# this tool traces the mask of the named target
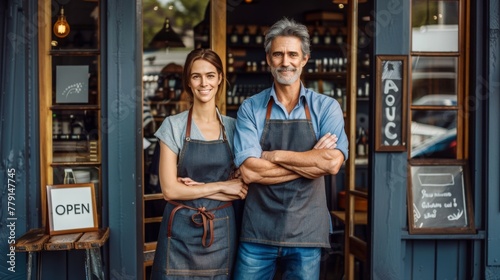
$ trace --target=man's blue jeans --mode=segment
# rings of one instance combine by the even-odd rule
[[[279,260],[282,268],[283,279],[289,280],[294,279],[314,280],[319,278],[320,270],[321,248],[299,247],[282,247],[259,244],[255,243],[241,242],[239,246],[235,268],[234,279],[241,280],[250,279],[265,280],[269,280],[273,279],[277,266]]]

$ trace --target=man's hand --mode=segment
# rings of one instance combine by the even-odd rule
[[[338,137],[334,134],[328,133],[319,139],[319,140],[313,148],[314,149],[335,149],[337,145]]]

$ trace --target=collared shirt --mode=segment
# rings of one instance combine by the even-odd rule
[[[304,107],[305,101],[308,104],[310,111],[314,131],[318,140],[328,132],[335,134],[338,138],[336,149],[340,150],[343,154],[346,161],[348,157],[348,140],[344,128],[344,117],[339,103],[334,99],[325,95],[320,94],[306,88],[301,83],[299,101],[289,114],[283,104],[279,102],[273,86],[245,100],[240,106],[237,114],[236,129],[234,139],[235,163],[238,167],[249,157],[261,158],[262,150],[260,144],[261,136],[265,125],[267,106],[271,97],[275,100],[272,108],[271,119],[287,120],[298,119],[306,119]]]

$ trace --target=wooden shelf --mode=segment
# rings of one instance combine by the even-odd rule
[[[144,224],[155,223],[161,223],[162,219],[161,215],[160,217],[154,217],[148,218],[144,218]]]
[[[54,162],[49,165],[52,167],[63,167],[68,166],[66,167],[75,166],[86,166],[93,167],[97,166],[97,167],[101,165],[101,162],[99,161],[95,162],[91,161],[83,161],[81,162]]]
[[[355,212],[354,215],[354,222],[355,224],[366,225],[368,224],[368,213],[366,212]],[[343,211],[331,211],[331,214],[342,222],[345,223],[345,212]]]
[[[153,194],[144,194],[143,197],[144,195],[144,199],[145,201],[156,200],[163,200],[164,198],[162,193],[157,193]]]
[[[100,55],[100,51],[96,49],[83,50],[81,49],[63,49],[61,50],[51,50],[49,51],[49,55],[56,56],[96,56]]]
[[[100,106],[98,105],[91,105],[79,104],[71,105],[66,104],[62,105],[54,105],[50,106],[50,109],[54,111],[55,110],[100,110]]]

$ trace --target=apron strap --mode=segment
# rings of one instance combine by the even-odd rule
[[[194,224],[199,227],[203,226],[202,247],[209,247],[212,245],[214,238],[214,230],[213,221],[215,218],[215,214],[212,212],[214,211],[228,207],[232,205],[232,202],[228,202],[218,207],[207,210],[205,207],[201,207],[197,208],[188,206],[174,201],[169,201],[167,202],[177,206],[171,211],[168,224],[167,236],[169,239],[172,235],[172,228],[174,216],[179,209],[184,208],[196,211],[198,212],[192,215],[191,219]],[[195,221],[195,218],[200,215],[202,219],[201,223]],[[210,240],[208,244],[206,244],[207,234],[210,234]]]
[[[192,118],[192,106],[189,110],[188,115],[185,137],[188,142],[190,139],[191,126]],[[222,130],[223,140],[227,142],[227,138],[224,124],[218,108],[216,105],[216,110],[217,116],[219,120]]]

